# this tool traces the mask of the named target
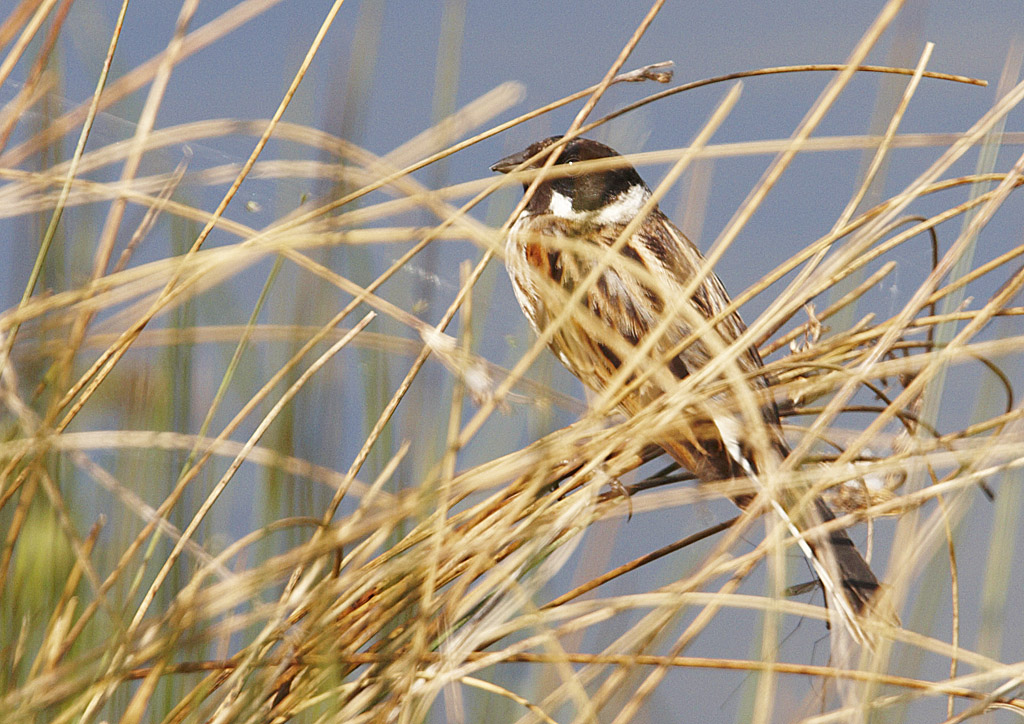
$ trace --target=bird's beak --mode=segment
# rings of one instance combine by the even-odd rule
[[[530,156],[526,151],[522,151],[503,158],[491,166],[489,170],[505,174],[512,172],[521,164],[527,160]]]

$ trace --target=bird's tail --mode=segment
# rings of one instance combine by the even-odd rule
[[[835,565],[839,575],[839,581],[854,612],[859,615],[869,612],[881,586],[877,578],[845,530],[837,529],[825,534],[828,547],[835,559]],[[815,501],[816,515],[823,525],[835,520],[835,515],[826,503],[819,498]],[[817,556],[817,548],[821,547],[822,543],[816,542],[811,546]]]
[[[873,612],[881,584],[845,530],[840,529],[817,532],[836,517],[824,500],[816,499],[812,505],[801,504],[799,491],[775,495],[766,491],[768,501],[785,523],[812,565],[824,589],[832,626],[842,625],[857,644],[869,643],[860,624],[860,618]],[[747,476],[759,489],[764,487],[759,468],[748,448],[740,443],[739,423],[731,418],[723,420],[716,416],[714,426],[720,434],[710,441],[703,434],[700,440],[676,438],[661,445],[678,462],[692,471],[702,482]],[[773,448],[780,460],[790,453],[780,434]],[[754,496],[740,496],[734,500],[743,509],[753,501]]]

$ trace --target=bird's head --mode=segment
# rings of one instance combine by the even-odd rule
[[[562,147],[556,165],[561,167],[539,185],[525,210],[531,214],[550,213],[563,218],[597,220],[609,223],[626,223],[637,213],[650,195],[650,190],[633,167],[624,163],[610,164],[606,169],[597,164],[589,164],[575,173],[571,169],[578,164],[603,159],[621,158],[619,154],[605,144],[586,138],[573,138]],[[508,156],[491,166],[491,170],[502,173],[515,171],[541,168],[549,155],[544,152],[561,140],[562,136],[553,136],[532,144],[522,151]],[[530,180],[524,180],[524,190],[529,186]]]

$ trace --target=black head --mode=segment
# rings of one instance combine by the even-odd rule
[[[528,207],[533,211],[549,208],[553,192],[571,200],[573,211],[580,213],[596,211],[614,202],[632,189],[639,187],[647,191],[646,185],[632,166],[624,165],[620,167],[604,170],[593,170],[551,178],[539,186]],[[620,156],[617,152],[602,143],[587,138],[575,138],[564,145],[556,165],[571,166],[578,162]],[[529,159],[561,140],[562,136],[553,136],[532,144],[523,151],[505,157],[490,167],[493,172],[508,173]],[[540,168],[546,159],[543,155],[525,168],[530,169]]]

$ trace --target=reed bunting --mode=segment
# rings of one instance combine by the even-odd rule
[[[633,373],[620,375],[618,405],[628,416],[639,414],[684,378],[700,370],[741,336],[746,327],[737,312],[724,312],[731,301],[720,280],[709,270],[701,253],[654,204],[624,242],[618,240],[624,229],[643,211],[652,194],[635,169],[605,144],[582,138],[570,139],[559,151],[552,149],[563,137],[553,135],[499,161],[490,168],[501,173],[542,167],[551,150],[559,156],[508,232],[504,258],[519,305],[536,331],[541,334],[566,308],[566,302],[597,266],[604,265],[582,294],[581,303],[551,335],[549,347],[572,373],[594,391],[605,392],[627,360]],[[736,354],[732,367],[708,384],[720,383],[711,399],[687,405],[679,425],[654,432],[656,442],[703,483],[747,476],[755,482],[771,454],[777,462],[789,454],[775,404],[765,392],[769,384],[757,349],[750,345]],[[863,613],[880,585],[845,531],[802,534],[835,518],[825,501],[801,499],[802,490],[785,489],[776,495],[775,510],[790,520],[792,532],[807,541],[803,546],[825,588],[830,609],[859,637],[854,615]],[[759,400],[762,429],[753,434],[729,389],[738,379],[749,385]],[[684,348],[691,331],[712,318],[717,320]],[[601,260],[609,246],[619,244],[611,262]],[[751,504],[753,494],[733,498],[742,508]],[[702,279],[686,301],[683,290],[697,278]]]

